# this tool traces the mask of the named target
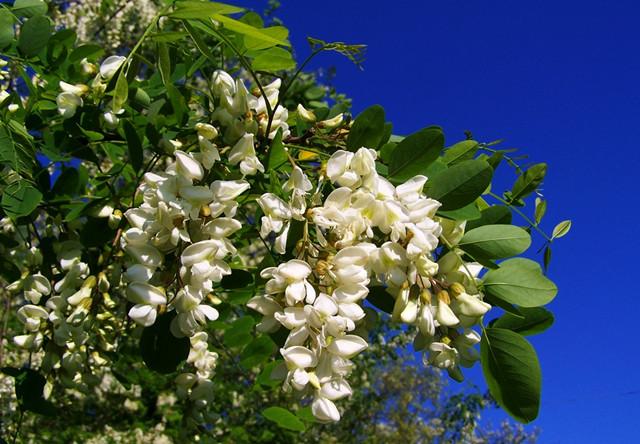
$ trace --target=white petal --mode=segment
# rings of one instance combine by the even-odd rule
[[[340,420],[340,414],[335,404],[330,400],[326,398],[322,397],[318,397],[313,401],[312,406],[312,413],[316,419],[322,422],[336,422]]]
[[[344,358],[349,358],[359,353],[368,347],[367,342],[361,337],[354,335],[346,335],[339,338],[335,338],[327,348],[329,352]]]

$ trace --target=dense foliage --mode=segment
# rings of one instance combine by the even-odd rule
[[[382,107],[375,104],[352,119],[348,101],[303,72],[308,61],[322,52],[338,52],[360,65],[365,47],[309,38],[311,53],[299,66],[293,58],[286,28],[277,23],[267,26],[259,15],[227,4],[202,1],[164,2],[141,10],[154,12],[138,39],[113,46],[95,38],[102,28],[78,36],[71,27],[55,27],[43,0],[16,0],[12,7],[0,6],[1,87],[0,91],[1,241],[0,273],[7,293],[1,336],[16,332],[3,348],[22,350],[21,361],[1,370],[13,378],[18,412],[16,431],[26,411],[46,416],[72,404],[94,412],[98,423],[124,420],[102,408],[123,402],[130,411],[140,410],[140,424],[158,422],[174,438],[269,442],[273,439],[341,440],[340,433],[353,433],[369,443],[402,436],[433,440],[481,439],[475,419],[488,400],[468,397],[452,404],[440,397],[441,383],[433,369],[420,369],[399,348],[409,337],[427,365],[445,370],[456,381],[464,380],[463,369],[480,360],[491,396],[515,419],[528,423],[538,415],[541,377],[537,355],[525,336],[542,332],[554,322],[545,306],[558,292],[537,261],[524,257],[535,233],[540,237],[543,267],[549,267],[552,241],[570,231],[570,221],[560,222],[549,236],[538,227],[547,207],[540,190],[547,169],[544,163],[522,166],[495,142],[486,143],[467,138],[447,146],[442,129],[431,125],[405,137],[395,135]],[[504,164],[517,173],[512,188],[499,194],[492,188],[495,172]],[[384,407],[393,394],[410,398],[395,403],[420,421],[399,421]],[[397,384],[402,377],[423,395],[414,397]],[[528,437],[515,429],[508,429],[517,442]],[[61,416],[74,422],[73,408]],[[392,366],[397,353],[404,365]],[[532,217],[524,211],[533,202]]]

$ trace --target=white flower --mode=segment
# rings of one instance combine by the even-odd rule
[[[312,404],[312,413],[316,419],[322,422],[336,422],[340,420],[340,414],[335,404],[330,400],[324,397],[320,396],[320,397],[315,398]]]
[[[304,120],[310,122],[314,122],[316,121],[316,117],[313,111],[307,110],[302,104],[298,104],[297,109],[298,115]]]
[[[264,172],[264,167],[257,158],[254,146],[254,136],[250,133],[245,133],[237,142],[228,154],[229,162],[233,165],[240,164],[240,169],[243,175],[253,175],[257,173],[257,171]]]
[[[176,158],[176,171],[181,175],[188,179],[193,180],[201,180],[204,175],[204,171],[202,165],[191,155],[180,150],[176,150],[174,154]]]
[[[110,56],[105,59],[102,63],[99,69],[101,78],[106,81],[110,80],[115,74],[127,58],[120,56]]]
[[[368,346],[367,342],[359,336],[353,335],[345,335],[345,336],[334,339],[327,348],[329,352],[344,358],[349,358],[354,356],[367,348]]]
[[[307,348],[300,346],[294,346],[286,349],[281,347],[280,352],[290,369],[302,369],[317,366],[317,357],[312,351]]]
[[[59,93],[56,99],[58,111],[62,117],[66,119],[72,117],[76,112],[77,108],[83,106],[83,101],[81,97],[75,94],[67,92]]]

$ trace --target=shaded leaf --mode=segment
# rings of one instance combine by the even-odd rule
[[[443,211],[458,209],[463,207],[475,201],[487,188],[491,182],[493,171],[489,164],[485,161],[481,160],[467,160],[459,163],[445,170],[438,172],[426,183],[425,192],[428,196],[441,202],[442,206],[439,208]]]
[[[481,343],[481,358],[484,376],[492,396],[510,415],[520,422],[527,423],[535,419],[538,414],[540,402],[541,380],[541,370],[536,353],[530,343],[520,335],[510,330],[498,328],[485,328]]]
[[[554,318],[553,313],[542,307],[523,308],[519,309],[520,314],[524,317],[517,317],[507,312],[499,318],[492,322],[491,327],[508,329],[525,336],[538,334],[548,329],[554,323]]]
[[[276,423],[279,427],[295,431],[305,431],[305,424],[297,417],[294,414],[283,408],[274,406],[266,408],[262,411],[262,415],[269,420]]]
[[[428,127],[406,137],[394,149],[389,168],[389,178],[392,182],[401,183],[415,176],[420,174],[424,175],[429,165],[437,159],[444,146],[444,135],[442,131],[439,127]]]
[[[373,148],[378,146],[384,134],[385,116],[384,109],[379,105],[374,105],[361,112],[352,124],[347,141],[347,149],[350,151],[355,151],[362,147]]]

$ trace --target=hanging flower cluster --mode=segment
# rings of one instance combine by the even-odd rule
[[[99,62],[103,52],[90,44],[73,49],[72,37],[50,39],[45,49],[38,34],[29,41],[29,26],[16,44],[19,54],[0,61],[0,114],[10,120],[0,123],[3,171],[0,231],[0,252],[10,258],[0,266],[17,306],[15,314],[23,330],[11,339],[43,373],[14,369],[14,374],[46,379],[42,400],[48,399],[58,379],[64,390],[96,391],[104,375],[132,384],[121,369],[144,364],[153,371],[170,374],[177,394],[198,426],[216,422],[214,394],[216,365],[222,355],[254,378],[258,363],[276,359],[269,371],[256,376],[256,385],[276,378],[284,391],[302,399],[318,422],[339,422],[344,410],[339,401],[353,394],[349,375],[372,339],[369,330],[382,311],[413,337],[414,350],[422,352],[424,363],[446,371],[454,380],[463,380],[462,370],[482,358],[477,347],[503,347],[501,358],[514,360],[514,348],[532,378],[520,378],[526,393],[505,400],[491,383],[495,399],[510,412],[537,412],[539,367],[535,353],[520,333],[531,315],[541,329],[553,319],[541,306],[552,300],[557,290],[536,262],[519,257],[531,244],[530,230],[511,225],[511,209],[539,188],[547,165],[532,165],[502,197],[488,192],[493,174],[506,152],[468,139],[446,148],[441,128],[428,127],[406,137],[394,136],[381,107],[374,105],[352,120],[343,101],[329,105],[326,87],[303,85],[298,72],[280,76],[294,66],[284,27],[257,28],[232,18],[234,7],[203,2],[175,2],[159,10],[141,39],[153,38],[157,55],[141,55],[137,43],[127,56],[112,55]],[[23,59],[50,65],[16,72],[36,72],[21,105],[7,103],[18,94],[5,88],[7,67],[19,66]],[[361,46],[311,40],[314,55],[323,50],[337,51],[357,62]],[[547,266],[550,242],[568,232],[569,221],[559,224],[544,247]],[[494,304],[509,312],[486,326],[482,320]],[[537,229],[545,208],[539,198],[529,229]],[[126,361],[133,342],[137,342],[136,363]],[[497,374],[490,377],[509,388],[513,380]],[[200,8],[208,8],[215,21],[200,20]],[[52,60],[59,58],[62,68],[50,74]],[[161,17],[172,23],[169,35],[164,32]],[[42,18],[28,18],[32,30],[40,22]],[[180,47],[188,39],[196,46]],[[270,420],[292,418],[276,414]],[[521,410],[521,400],[532,403]]]

